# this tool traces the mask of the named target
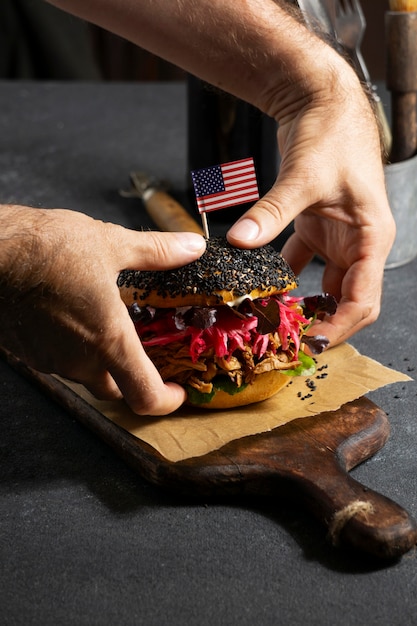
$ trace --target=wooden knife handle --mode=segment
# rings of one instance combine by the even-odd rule
[[[154,222],[162,231],[175,232],[194,232],[203,235],[203,230],[190,214],[173,198],[168,194],[159,190],[149,189],[144,193],[143,200],[149,215]]]

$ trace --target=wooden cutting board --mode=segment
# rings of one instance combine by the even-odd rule
[[[328,535],[333,544],[347,544],[362,552],[385,559],[396,559],[412,548],[417,542],[417,524],[402,507],[391,500],[359,483],[349,475],[348,471],[373,455],[384,445],[389,435],[389,423],[386,414],[365,397],[344,405],[339,410],[292,421],[271,431],[235,440],[208,454],[175,462],[169,461],[151,446],[128,432],[100,413],[72,390],[54,377],[36,372],[8,354],[8,362],[16,369],[33,380],[63,405],[80,421],[105,441],[132,467],[144,478],[154,484],[178,493],[206,499],[226,496],[257,496],[291,498],[304,505],[327,529]]]

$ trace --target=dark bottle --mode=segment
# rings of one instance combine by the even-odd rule
[[[190,188],[190,197],[194,193],[189,172],[196,169],[217,165],[253,156],[260,195],[264,195],[272,186],[278,173],[277,123],[254,107],[215,88],[190,75],[187,80],[188,131],[188,169]],[[210,213],[210,221],[233,222],[254,203],[248,203]]]

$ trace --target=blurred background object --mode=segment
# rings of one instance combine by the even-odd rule
[[[43,0],[0,0],[0,79],[62,80],[110,80],[119,81],[180,80],[185,78],[185,73],[174,66],[143,50],[137,46],[96,26],[89,24],[54,7]]]
[[[92,45],[90,28],[83,22],[53,7],[43,0],[0,0],[0,78],[6,79],[61,80],[97,80],[103,78]]]
[[[141,49],[137,46],[96,26],[90,25],[53,7],[43,0],[0,0],[0,78],[8,79],[144,81],[159,81],[184,80],[186,75],[182,70]],[[385,72],[384,37],[384,23],[385,3],[372,0],[360,0],[367,24],[362,50],[373,81],[383,80]]]

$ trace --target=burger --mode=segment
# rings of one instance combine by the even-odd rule
[[[305,336],[306,332],[317,317],[335,313],[336,300],[327,294],[302,298],[289,293],[298,286],[297,278],[281,254],[270,245],[254,249],[242,249],[231,246],[225,238],[212,238],[207,241],[207,249],[199,259],[178,269],[163,271],[140,271],[124,270],[119,275],[118,286],[145,350],[157,368],[163,380],[176,382],[187,390],[187,403],[205,408],[222,409],[245,405],[267,399],[275,394],[295,376],[314,374],[316,361],[310,355],[320,353],[329,344],[325,336]],[[310,354],[303,351],[307,345]]]

